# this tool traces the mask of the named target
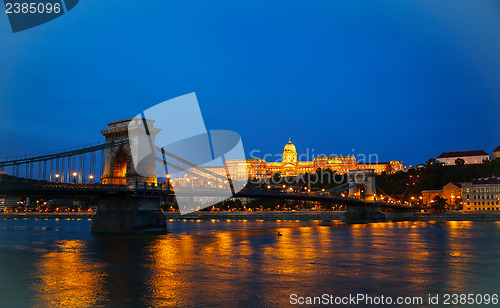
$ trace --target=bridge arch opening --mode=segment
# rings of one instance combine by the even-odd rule
[[[127,162],[127,154],[123,150],[118,152],[115,156],[114,163],[112,167],[113,172],[113,176],[112,179],[113,184],[124,185],[126,184]]]

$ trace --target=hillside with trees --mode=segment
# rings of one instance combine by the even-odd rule
[[[462,164],[450,166],[445,166],[429,161],[425,168],[419,170],[411,168],[406,172],[400,172],[393,174],[386,174],[377,176],[376,180],[377,186],[384,192],[392,196],[402,196],[403,200],[408,200],[409,196],[414,195],[420,195],[422,190],[435,190],[442,189],[443,186],[451,182],[457,183],[470,181],[474,179],[487,177],[500,176],[500,160],[495,160],[491,161],[486,161],[481,164],[472,164],[466,165]]]

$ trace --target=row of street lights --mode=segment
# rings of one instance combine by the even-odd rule
[[[78,174],[77,172],[74,172],[72,173],[73,177],[73,183],[77,183],[76,178]],[[59,180],[60,174],[55,174],[56,182],[57,183],[59,183]],[[89,176],[90,182],[90,184],[93,184],[94,176],[92,175]]]

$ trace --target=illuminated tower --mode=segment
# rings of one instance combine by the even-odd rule
[[[289,138],[289,142],[285,145],[283,154],[282,169],[282,176],[296,176],[297,174],[297,154],[295,146],[292,144],[290,139]]]

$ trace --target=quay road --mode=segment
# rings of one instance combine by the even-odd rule
[[[265,211],[243,212],[236,211],[232,212],[226,211],[218,212],[198,212],[182,215],[177,212],[163,212],[167,220],[248,220],[261,220],[274,221],[278,220],[303,221],[313,220],[330,221],[340,221],[345,211]],[[474,213],[454,212],[447,212],[443,213],[386,213],[387,220],[395,222],[402,221],[480,221],[485,222],[500,223],[500,213],[472,212]],[[0,213],[0,219],[91,219],[95,212],[65,213],[29,213]]]
[[[95,184],[73,183],[62,183],[27,181],[0,181],[0,195],[4,195],[24,193],[26,194],[33,193],[47,193],[53,195],[59,194],[64,195],[105,195],[138,193],[159,196],[174,196],[174,192],[166,187],[156,186],[148,186],[140,185],[133,189],[126,185],[111,185]],[[263,190],[243,190],[234,195],[234,197],[247,198],[276,199],[296,200],[330,202],[352,206],[372,206],[405,210],[414,210],[416,209],[397,204],[386,203],[379,201],[369,202],[359,199],[333,196],[322,193],[293,193]],[[175,189],[183,197],[227,197],[227,190],[209,188],[196,190],[188,189],[184,190],[180,189]]]

